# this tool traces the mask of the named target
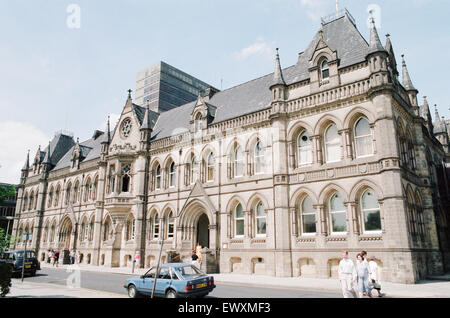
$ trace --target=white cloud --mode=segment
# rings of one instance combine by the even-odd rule
[[[306,7],[306,12],[308,16],[311,20],[315,21],[319,20],[322,16],[324,16],[328,13],[330,1],[328,0],[300,0],[302,6]]]
[[[26,122],[7,121],[0,123],[0,182],[18,184],[20,180],[21,169],[25,162],[28,149],[30,149],[30,160],[31,162],[40,144],[43,150],[47,145],[51,137],[47,136],[45,133]]]
[[[274,53],[273,45],[272,45],[268,43],[262,38],[258,38],[254,43],[245,48],[244,48],[238,52],[235,53],[235,58],[238,60],[242,61],[248,59],[249,57],[258,55],[266,57],[271,58]]]

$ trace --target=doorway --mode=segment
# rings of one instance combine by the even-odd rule
[[[204,247],[209,248],[209,220],[206,214],[202,214],[197,224],[197,241],[195,244],[198,242],[204,249]]]

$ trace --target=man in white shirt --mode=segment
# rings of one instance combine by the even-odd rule
[[[381,285],[379,284],[380,276],[378,265],[376,262],[374,257],[372,257],[369,263],[370,273],[370,274],[369,278],[374,285],[375,286],[374,289],[376,289],[378,293],[378,297],[382,297],[381,290]]]
[[[343,259],[339,262],[338,273],[339,279],[342,287],[342,291],[344,298],[350,298],[352,295],[354,298],[354,284],[356,281],[356,277],[357,275],[355,266],[352,260],[348,259],[348,251],[344,251],[342,255]]]

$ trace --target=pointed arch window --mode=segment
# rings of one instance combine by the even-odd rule
[[[380,211],[377,194],[373,190],[369,189],[362,194],[361,199],[361,208],[363,224],[363,232],[381,232],[381,220]]]
[[[155,181],[156,181],[155,185],[155,189],[157,190],[161,189],[161,177],[162,179],[161,170],[161,166],[158,164],[155,170]]]
[[[239,203],[236,207],[234,213],[234,235],[235,237],[239,237],[244,236],[244,217],[243,208],[241,204]]]
[[[298,151],[298,164],[300,165],[311,164],[312,162],[312,146],[309,134],[307,131],[303,131],[298,137],[297,143]]]
[[[258,140],[255,146],[254,154],[255,170],[255,174],[260,174],[264,173],[264,150],[262,142],[259,140]]]
[[[28,205],[28,210],[32,210],[33,209],[34,201],[34,192],[32,191],[30,195],[29,206]]]
[[[159,223],[159,217],[157,213],[153,216],[153,226],[152,230],[153,234],[153,238],[155,239],[159,238],[159,228],[160,230]]]
[[[98,183],[98,176],[96,176],[93,187],[92,198],[92,200],[97,200]]]
[[[92,216],[90,221],[89,228],[88,240],[91,241],[93,240],[94,236],[94,216]]]
[[[347,232],[346,215],[346,211],[342,196],[338,193],[334,193],[331,197],[329,201],[329,211],[331,227],[331,232],[333,233],[342,234]]]
[[[237,145],[234,151],[233,155],[234,173],[234,177],[242,177],[244,173],[244,156],[242,148],[238,145]]]
[[[130,165],[125,165],[122,169],[122,192],[130,192],[131,171],[131,169]]]
[[[28,205],[28,193],[26,193],[24,199],[23,204],[22,211],[26,211],[28,206],[27,203]]]
[[[325,80],[329,78],[329,67],[328,62],[325,58],[321,63],[320,65],[321,77],[322,80]]]
[[[132,215],[128,218],[127,222],[126,233],[126,240],[134,240],[135,238],[135,219],[133,215]]]
[[[175,223],[172,211],[170,211],[167,217],[167,237],[168,239],[172,239],[174,236],[174,223]]]
[[[255,212],[255,219],[256,231],[256,235],[266,235],[266,214],[264,205],[261,201],[256,205]]]
[[[195,156],[192,156],[190,164],[190,169],[189,174],[190,180],[189,178],[190,184],[194,184],[199,178],[199,165],[198,161]]]
[[[172,161],[169,167],[169,187],[175,187],[176,169],[175,164],[176,163]]]
[[[301,202],[300,206],[301,218],[300,217],[301,230],[302,234],[315,234],[316,232],[316,212],[313,206],[313,203],[310,197],[311,196],[306,196]]]
[[[332,124],[326,129],[325,134],[325,146],[326,162],[336,162],[341,160],[341,147],[340,136],[338,132],[337,128],[335,124]]]
[[[209,182],[214,181],[215,162],[214,154],[212,152],[208,155],[207,162],[207,181]]]
[[[53,200],[54,190],[53,186],[52,186],[49,192],[48,204],[47,204],[49,208],[52,206]]]
[[[58,185],[56,190],[55,197],[54,205],[55,207],[58,206],[59,202],[60,195],[61,189],[60,185]]]
[[[354,133],[354,137],[356,148],[356,157],[362,157],[372,155],[373,153],[372,135],[370,126],[368,121],[365,117],[361,117],[355,124]]]
[[[111,223],[111,222],[108,216],[104,224],[103,235],[103,240],[106,241],[110,239]]]

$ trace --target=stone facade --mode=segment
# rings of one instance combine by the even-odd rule
[[[141,266],[149,267],[157,261],[162,240],[162,262],[178,257],[189,263],[192,250],[198,241],[204,248],[204,269],[209,272],[263,274],[284,277],[335,277],[342,250],[349,250],[352,257],[364,249],[380,263],[383,281],[414,283],[430,274],[440,274],[450,266],[448,224],[449,198],[448,181],[443,164],[449,156],[434,135],[427,100],[420,107],[404,62],[403,83],[399,82],[394,52],[389,37],[384,47],[372,22],[370,43],[365,42],[347,12],[324,24],[296,65],[282,70],[278,52],[274,73],[227,90],[198,97],[197,101],[163,113],[154,113],[150,109],[134,104],[130,93],[119,121],[111,133],[96,132],[91,140],[81,143],[59,134],[44,151],[38,150],[32,166],[25,162],[19,191],[14,233],[33,232],[32,246],[43,261],[49,248],[64,250],[77,249],[83,254],[82,263],[109,266],[130,266],[136,252],[141,254]]]

